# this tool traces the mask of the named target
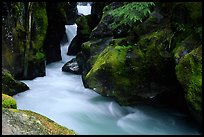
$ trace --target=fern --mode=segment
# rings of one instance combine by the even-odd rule
[[[151,6],[155,5],[154,2],[134,2],[128,3],[130,2],[124,2],[124,5],[114,9],[107,12],[105,13],[110,15],[115,19],[114,21],[110,24],[113,29],[114,29],[122,25],[132,25],[132,24],[137,22],[138,21],[142,22],[144,18],[148,16],[151,13],[150,8]],[[118,22],[116,21],[115,23],[115,20],[116,20],[120,20]]]

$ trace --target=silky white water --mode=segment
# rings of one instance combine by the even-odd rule
[[[24,109],[36,112],[48,117],[61,125],[74,130],[78,134],[97,134],[104,135],[119,134],[124,135],[133,134],[137,135],[160,134],[164,135],[169,134],[175,135],[176,134],[189,135],[200,134],[200,131],[189,121],[187,121],[187,117],[183,114],[172,110],[160,109],[141,105],[133,107],[128,107],[120,106],[113,100],[107,97],[103,97],[92,90],[84,88],[80,75],[77,75],[61,71],[62,66],[74,56],[66,56],[68,45],[61,47],[62,55],[62,61],[61,61],[47,65],[46,70],[46,76],[36,78],[33,80],[23,80],[22,82],[26,83],[31,89],[13,96],[17,103],[18,109]],[[66,25],[66,33],[68,34],[69,42],[76,34],[76,25]]]

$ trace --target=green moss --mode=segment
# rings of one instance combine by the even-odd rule
[[[26,110],[20,110],[24,113],[30,116],[33,116],[40,121],[43,126],[46,127],[47,131],[48,129],[49,134],[54,135],[76,135],[76,133],[72,130],[70,130],[56,123],[52,120],[44,116],[34,112]]]
[[[89,86],[99,92],[103,95],[115,96],[115,93],[111,91],[109,92],[110,89],[112,89],[112,87],[125,87],[130,86],[130,83],[127,77],[126,76],[126,72],[124,72],[126,55],[127,51],[132,47],[130,46],[120,46],[116,44],[115,45],[111,44],[99,55],[90,71],[89,71],[85,77],[85,79],[88,83]],[[102,87],[104,86],[105,88]]]
[[[193,108],[195,110],[199,112],[203,111],[202,110],[202,70],[202,46],[199,46],[198,48],[185,55],[179,62],[179,63],[176,67],[176,71],[177,77],[179,81],[182,85],[185,91],[186,92],[185,97],[187,101]]]
[[[124,63],[124,61],[125,57],[124,57],[127,51],[130,47],[129,45],[128,47],[122,46],[118,46],[114,47],[110,46],[106,48],[98,57],[98,58],[95,63],[91,70],[89,72],[86,76],[87,77],[89,77],[90,73],[94,73],[95,72],[103,65],[107,63],[107,64],[111,64],[111,67],[112,65],[113,69],[116,69],[118,67],[119,67],[119,69],[122,64],[120,63]]]
[[[76,19],[76,23],[78,26],[78,27],[81,31],[82,35],[85,35],[83,36],[88,35],[89,36],[91,32],[90,26],[89,25],[89,21],[88,21],[90,17],[90,15],[85,15],[87,16],[82,16]]]
[[[45,58],[45,55],[42,53],[38,51],[36,54],[36,58],[37,60],[41,60]]]
[[[17,107],[17,105],[15,99],[10,96],[3,94],[2,95],[2,107],[5,108],[11,108],[16,109]]]
[[[45,3],[34,3],[33,17],[33,21],[32,23],[36,33],[34,35],[32,39],[33,41],[33,47],[36,48],[42,48],[44,40],[46,35],[48,24],[48,20],[47,16],[46,7]]]
[[[187,35],[189,36],[184,39],[180,41],[178,39],[178,42],[177,42],[175,47],[172,52],[174,56],[174,58],[177,64],[179,60],[188,53],[192,51],[194,49],[198,47],[200,43],[200,41],[197,37],[196,35],[192,34],[191,35]]]

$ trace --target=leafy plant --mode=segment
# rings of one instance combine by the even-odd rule
[[[108,14],[112,16],[115,20],[110,24],[113,29],[117,28],[118,26],[125,25],[132,25],[132,24],[137,22],[138,21],[142,22],[144,18],[148,16],[151,13],[150,8],[151,6],[155,5],[154,2],[124,2],[124,5],[114,9],[110,10],[109,10],[105,13]]]

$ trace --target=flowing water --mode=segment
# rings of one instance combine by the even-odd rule
[[[175,135],[190,135],[201,134],[194,124],[190,122],[184,114],[172,110],[153,108],[153,107],[141,105],[133,107],[123,106],[119,106],[112,98],[104,97],[89,89],[84,88],[80,75],[77,75],[61,71],[62,66],[74,56],[67,56],[66,54],[69,43],[66,45],[61,47],[62,55],[62,61],[52,63],[46,66],[46,76],[36,78],[32,80],[21,80],[26,83],[31,89],[13,96],[16,100],[18,109],[24,109],[36,112],[48,117],[61,125],[73,130],[79,134],[95,134],[103,135],[101,134],[110,135],[112,134],[117,135],[126,135],[130,134],[139,135],[160,134],[164,135],[168,134]],[[66,25],[66,32],[70,41],[76,34],[76,24],[74,25]]]

